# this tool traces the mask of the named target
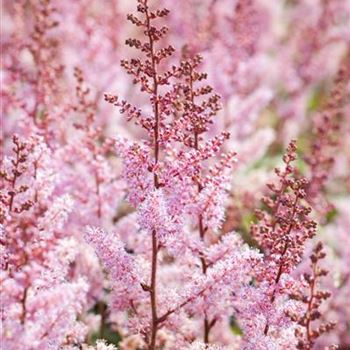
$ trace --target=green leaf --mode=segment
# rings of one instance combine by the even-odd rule
[[[335,208],[333,208],[333,209],[328,212],[327,211],[326,218],[326,222],[329,223],[333,222],[338,215],[339,213],[337,209]]]
[[[242,330],[239,326],[235,316],[231,316],[230,321],[230,326],[232,333],[239,336],[243,335],[243,331]]]
[[[112,330],[108,324],[105,324],[102,331],[103,336],[102,337],[108,344],[112,344],[117,346],[121,339],[120,335],[116,331]],[[96,332],[92,334],[89,340],[89,344],[95,345],[97,340],[101,339],[101,337],[100,332]]]

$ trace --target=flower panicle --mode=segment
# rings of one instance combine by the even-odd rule
[[[310,257],[310,268],[311,272],[305,272],[302,276],[305,287],[302,289],[295,290],[290,294],[290,298],[304,304],[304,311],[300,313],[289,311],[286,312],[289,318],[298,325],[295,330],[295,334],[298,341],[297,345],[297,349],[302,350],[309,350],[313,348],[318,338],[334,329],[336,325],[336,322],[326,321],[320,321],[323,315],[321,306],[325,301],[331,297],[331,293],[327,291],[320,289],[319,285],[322,278],[326,276],[329,272],[328,270],[320,266],[321,262],[326,256],[322,242],[318,242],[314,248]],[[337,345],[333,345],[328,349],[337,349]]]

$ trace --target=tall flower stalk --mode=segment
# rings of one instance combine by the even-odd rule
[[[180,111],[187,126],[186,131],[188,133],[183,140],[184,146],[192,148],[199,152],[201,149],[205,133],[209,131],[210,127],[213,123],[213,118],[219,111],[221,107],[219,102],[220,98],[217,94],[213,94],[213,87],[204,83],[207,78],[207,74],[197,71],[203,59],[199,54],[192,54],[186,45],[183,49],[183,58],[177,76],[181,81],[177,86],[178,93],[181,97],[178,102],[183,105]],[[216,185],[219,189],[219,179],[222,180],[221,186],[223,191],[221,199],[224,199],[225,191],[225,186],[228,180],[224,178],[226,170],[230,168],[235,160],[235,153],[231,152],[221,160],[221,164],[210,172],[210,179],[216,181]],[[217,223],[216,228],[211,221],[207,220],[208,216],[209,202],[214,199],[209,197],[207,204],[197,213],[197,226],[200,239],[204,244],[206,234],[209,230],[221,228],[221,222]],[[193,178],[194,186],[196,186],[198,191],[198,198],[208,188],[212,185],[207,174],[204,173],[205,165],[203,161],[198,167],[196,174]],[[203,326],[203,340],[205,344],[209,343],[209,336],[211,328],[215,325],[216,321],[214,316],[211,320],[205,311]],[[203,254],[200,254],[200,261],[203,274],[207,274],[207,270],[210,265]],[[217,140],[216,150],[219,150],[222,142],[230,137],[228,132],[222,132]]]
[[[157,191],[160,187],[158,172],[161,149],[164,145],[164,129],[166,102],[164,97],[160,95],[160,86],[167,85],[171,72],[167,72],[162,75],[159,66],[164,59],[171,55],[174,49],[170,46],[159,50],[156,47],[157,43],[164,37],[167,31],[166,27],[157,28],[153,23],[157,19],[165,17],[168,13],[167,9],[151,11],[147,0],[138,0],[137,11],[143,16],[142,20],[131,14],[128,16],[128,20],[141,29],[147,41],[143,42],[137,39],[127,39],[126,44],[139,50],[145,54],[145,61],[138,58],[122,61],[122,65],[126,70],[128,74],[132,75],[135,83],[139,83],[141,87],[141,91],[145,91],[149,96],[153,111],[152,117],[142,118],[139,112],[123,100],[120,104],[116,97],[106,96],[106,100],[117,105],[122,107],[122,112],[128,113],[130,118],[140,119],[141,124],[147,131],[152,141],[153,153],[152,169],[153,177],[153,190]],[[156,229],[152,229],[151,236],[152,246],[150,286],[143,286],[144,290],[149,293],[151,311],[150,334],[147,340],[149,349],[154,350],[155,348],[159,322],[157,304],[157,277],[158,255],[160,247],[158,236],[159,234]]]
[[[322,322],[316,326],[312,325],[321,318],[322,312],[320,308],[322,303],[329,299],[332,293],[320,289],[320,280],[330,272],[319,265],[326,256],[322,242],[318,242],[314,248],[310,257],[310,268],[311,272],[307,272],[302,275],[304,288],[293,290],[290,294],[291,298],[304,304],[304,310],[299,314],[291,311],[287,312],[288,316],[299,325],[294,332],[298,340],[297,349],[302,350],[309,350],[313,349],[316,343],[317,339],[325,333],[330,332],[337,324],[333,322]],[[337,346],[333,345],[326,349],[333,350],[337,349]]]

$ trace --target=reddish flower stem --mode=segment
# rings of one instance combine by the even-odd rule
[[[204,323],[203,327],[204,331],[203,340],[205,344],[209,344],[209,337],[210,331],[214,324],[214,320],[210,322],[206,314],[204,317]],[[198,224],[199,234],[202,241],[204,240],[205,232],[206,231],[204,227],[203,222],[202,214],[199,214],[198,219]],[[194,105],[193,80],[193,69],[191,65],[190,70],[189,78],[190,94],[191,104]],[[199,134],[195,129],[194,134],[194,148],[199,151]],[[208,267],[204,257],[202,255],[200,258],[202,269],[203,274],[206,274],[207,268]],[[197,184],[198,190],[199,194],[203,188],[203,187],[199,180]]]
[[[294,202],[293,207],[293,211],[290,218],[290,224],[287,231],[285,235],[286,237],[284,247],[281,255],[280,262],[277,274],[275,281],[275,286],[278,284],[283,272],[284,258],[285,255],[288,249],[288,242],[289,244],[288,238],[293,228],[293,223],[294,217],[296,213],[296,209],[298,204],[299,198],[299,196],[297,195]],[[275,298],[276,289],[274,289],[270,301],[272,303],[274,302]],[[269,324],[267,321],[267,323],[264,330],[264,334],[267,335],[269,330]]]
[[[154,117],[155,121],[154,130],[154,157],[155,169],[159,159],[159,104],[157,72],[157,67],[155,59],[154,42],[151,31],[150,17],[147,4],[146,3],[145,9],[146,23],[149,41],[153,78],[153,87],[154,109]],[[150,296],[152,317],[151,326],[151,336],[149,344],[149,350],[153,350],[155,349],[158,326],[157,305],[157,296],[156,292],[157,280],[157,257],[158,251],[157,234],[155,230],[152,231],[152,256],[151,277]],[[159,188],[159,182],[157,174],[155,170],[154,174],[154,187]]]
[[[14,165],[13,176],[11,183],[12,190],[9,194],[10,197],[9,202],[9,212],[11,212],[13,208],[14,200],[15,197],[17,193],[15,188],[17,179],[20,175],[19,169],[21,154],[21,148],[18,142],[20,142],[18,140],[14,140],[15,147],[14,151],[16,155],[16,158],[13,164]]]

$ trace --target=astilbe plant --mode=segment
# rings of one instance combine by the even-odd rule
[[[291,141],[283,158],[284,169],[276,168],[275,171],[279,179],[278,184],[271,183],[267,184],[273,196],[263,198],[263,202],[266,207],[266,210],[256,210],[256,214],[259,221],[251,227],[251,233],[263,251],[264,256],[261,262],[255,266],[255,281],[256,287],[249,288],[244,294],[249,302],[244,308],[244,322],[246,329],[247,342],[254,348],[259,333],[263,340],[262,348],[271,346],[278,347],[293,348],[292,339],[287,339],[289,331],[293,327],[286,318],[285,313],[286,308],[293,307],[288,300],[288,289],[296,283],[291,274],[302,259],[306,242],[316,234],[316,223],[308,217],[312,209],[303,203],[306,196],[305,188],[308,180],[297,175],[297,171],[293,164],[297,157],[296,150],[296,141]],[[256,315],[252,315],[250,310],[256,310]]]
[[[292,163],[296,160],[296,142],[292,141],[288,146],[287,151],[283,158],[285,166],[283,170],[276,168],[275,171],[279,179],[279,186],[269,182],[268,186],[275,197],[263,197],[263,203],[271,210],[271,214],[265,211],[257,210],[256,213],[259,220],[258,224],[252,226],[252,235],[258,242],[265,253],[265,260],[267,268],[269,269],[269,265],[274,267],[270,276],[265,272],[262,273],[263,279],[272,279],[277,286],[281,278],[282,274],[287,273],[302,260],[303,252],[303,248],[307,240],[312,238],[315,234],[316,226],[316,222],[308,218],[312,208],[302,203],[306,195],[305,189],[308,182],[306,178],[298,177],[295,168]],[[274,293],[270,298],[273,302]]]
[[[203,136],[208,130],[213,121],[212,117],[216,115],[220,108],[219,99],[219,95],[210,95],[206,100],[205,97],[213,91],[212,87],[208,85],[196,86],[200,82],[207,78],[207,74],[198,72],[197,70],[202,61],[202,57],[198,54],[191,57],[188,47],[184,47],[184,59],[181,63],[177,76],[185,81],[176,86],[181,99],[176,102],[177,114],[182,113],[176,123],[183,123],[186,127],[180,140],[186,146],[194,149],[198,151],[203,151],[202,144],[203,140]],[[229,180],[227,177],[227,170],[231,168],[235,158],[235,151],[222,156],[220,163],[210,168],[207,174],[204,173],[205,166],[204,162],[199,163],[192,178],[193,184],[198,190],[199,210],[197,210],[197,223],[199,236],[202,241],[207,241],[206,236],[211,232],[217,232],[221,227],[224,217],[224,208],[225,198],[229,190]],[[209,337],[210,331],[217,321],[218,315],[209,317],[210,312],[206,310],[204,320],[204,335],[203,337],[204,343],[209,343]],[[223,132],[220,136],[213,140],[212,147],[215,154],[220,148],[225,139],[229,138],[228,132]],[[206,274],[208,268],[213,262],[206,261],[206,257],[203,252],[199,252],[199,256],[201,263],[203,273]]]
[[[117,198],[123,196],[123,186],[117,174],[113,174],[111,159],[108,155],[112,152],[113,144],[110,139],[106,137],[101,126],[96,125],[96,120],[97,106],[92,96],[90,87],[85,80],[83,72],[80,68],[75,67],[74,72],[76,80],[76,99],[71,102],[69,107],[75,117],[73,125],[75,132],[75,137],[69,139],[59,153],[64,161],[72,165],[64,175],[66,190],[71,192],[82,204],[85,209],[81,215],[81,222],[86,223],[85,216],[89,217],[88,223],[99,223],[104,219],[110,219],[114,214],[113,210],[118,203]],[[86,179],[80,182],[77,177]]]
[[[306,1],[295,2],[291,3],[291,7],[286,9],[290,10],[290,16],[288,25],[293,26],[293,30],[284,32],[287,35],[281,36],[279,47],[282,49],[278,51],[279,59],[280,77],[285,91],[290,97],[286,99],[281,99],[279,103],[279,111],[285,118],[285,134],[290,135],[288,129],[296,122],[307,118],[306,108],[308,101],[307,97],[323,79],[327,79],[328,72],[333,70],[334,61],[326,54],[340,48],[348,50],[348,42],[344,42],[343,38],[348,36],[348,15],[349,7],[342,1],[330,1],[326,0],[317,2],[317,10],[313,12],[314,6],[310,2]],[[296,18],[297,18],[310,11],[313,15],[304,20],[295,22]],[[340,20],[341,14],[345,15],[344,20]],[[337,58],[338,63],[341,59],[342,55]],[[329,58],[325,60],[326,55]]]
[[[86,90],[78,86],[78,110],[68,102],[62,88],[63,70],[58,54],[61,41],[57,40],[55,30],[59,24],[54,18],[56,14],[51,2],[46,0],[27,3],[33,17],[33,25],[28,34],[22,32],[13,36],[14,46],[32,58],[33,67],[18,59],[15,50],[6,58],[5,71],[6,89],[2,91],[6,116],[14,118],[15,123],[5,123],[5,135],[18,131],[22,136],[12,134],[12,156],[8,151],[9,145],[5,143],[4,156],[1,165],[1,196],[2,248],[1,295],[2,335],[2,343],[8,349],[26,349],[71,348],[79,343],[83,343],[88,331],[87,327],[77,319],[88,307],[101,290],[101,271],[93,254],[80,248],[77,224],[80,220],[69,215],[80,198],[72,190],[72,176],[66,184],[64,179],[67,174],[72,174],[70,167],[72,159],[63,156],[68,149],[83,149],[82,144],[77,143],[71,148],[64,145],[68,129],[63,126],[64,112],[87,114],[90,121],[93,107],[85,100]],[[19,2],[15,9],[21,22],[24,9]],[[82,84],[80,75],[77,71],[77,80]],[[84,195],[88,196],[89,191],[85,188]],[[90,144],[94,136],[89,135],[90,139]],[[101,164],[95,167],[102,170]]]
[[[339,344],[339,349],[346,349],[349,343],[349,339],[347,330],[349,323],[349,306],[346,301],[348,300],[350,275],[349,270],[349,256],[347,252],[348,240],[349,219],[348,214],[348,206],[349,204],[347,200],[337,203],[337,209],[339,213],[333,223],[324,229],[326,230],[325,240],[328,244],[325,248],[332,252],[329,248],[329,242],[334,244],[335,257],[327,253],[327,260],[333,263],[325,265],[330,273],[319,282],[325,281],[324,288],[332,293],[331,297],[324,304],[322,319],[331,320],[336,322],[335,328],[329,333],[329,337],[322,337],[324,338],[320,345],[332,343]],[[334,243],[334,229],[337,233],[336,240]],[[319,343],[322,339],[321,336]]]
[[[322,243],[318,242],[313,251],[310,257],[311,273],[303,273],[303,278],[306,291],[297,289],[290,293],[290,297],[295,300],[302,302],[305,306],[304,311],[300,314],[287,311],[288,316],[295,322],[297,322],[298,326],[295,331],[295,334],[298,340],[297,349],[305,350],[309,350],[313,348],[317,339],[323,334],[333,329],[337,325],[333,322],[322,323],[316,327],[313,327],[313,323],[322,317],[322,312],[320,308],[322,303],[332,295],[327,291],[319,290],[319,280],[330,272],[320,266],[320,261],[326,257]],[[337,349],[337,346],[331,346],[326,349]]]
[[[57,180],[50,165],[50,151],[41,137],[33,137],[25,141],[14,134],[13,139],[13,156],[5,157],[1,171],[2,184],[1,189],[1,231],[2,257],[1,280],[1,311],[2,347],[9,349],[28,349],[29,345],[36,349],[66,347],[84,339],[85,327],[76,318],[85,305],[88,286],[85,280],[79,277],[74,280],[68,278],[70,265],[77,253],[77,246],[75,240],[64,233],[64,226],[73,207],[73,202],[69,195],[57,196],[52,195]]]
[[[234,159],[234,152],[224,155],[219,163],[204,173],[204,166],[220,149],[228,134],[224,133],[204,141],[203,134],[208,130],[214,116],[219,109],[219,98],[216,94],[205,98],[213,89],[209,86],[194,85],[206,78],[206,74],[196,71],[202,59],[197,55],[192,57],[186,53],[179,67],[173,66],[167,70],[163,61],[174,52],[171,46],[159,49],[155,46],[167,32],[167,27],[156,28],[152,22],[167,15],[167,10],[151,11],[146,1],[138,1],[138,12],[144,15],[142,19],[129,14],[128,19],[143,30],[146,40],[128,39],[126,43],[144,53],[145,59],[133,58],[129,61],[123,59],[122,64],[144,92],[148,94],[152,110],[151,116],[114,95],[106,94],[107,101],[121,108],[122,113],[146,130],[150,138],[141,143],[121,140],[116,141],[117,151],[124,159],[124,176],[128,184],[128,200],[137,209],[139,229],[144,232],[149,243],[143,243],[152,250],[139,255],[130,255],[120,248],[107,251],[112,244],[104,243],[103,235],[94,229],[87,232],[87,238],[95,247],[117,285],[113,291],[128,288],[130,293],[118,293],[119,301],[114,306],[120,310],[128,306],[134,314],[133,326],[141,333],[149,350],[156,347],[158,330],[164,326],[173,327],[171,317],[183,310],[190,315],[199,315],[204,309],[203,341],[209,343],[209,333],[216,321],[214,311],[216,303],[224,304],[225,295],[219,296],[222,283],[227,283],[235,275],[235,288],[249,279],[243,272],[235,269],[235,263],[246,259],[247,269],[258,256],[256,252],[241,251],[239,239],[233,241],[239,252],[233,253],[234,247],[224,247],[230,240],[218,242],[211,248],[205,248],[207,231],[218,231],[223,220],[223,201],[229,180],[227,173]],[[169,254],[184,268],[193,268],[192,259],[197,258],[202,268],[185,279],[187,287],[173,302],[174,308],[165,308],[161,300],[175,294],[175,289],[170,291],[160,279],[166,264],[160,265],[161,258],[164,262],[164,254]],[[191,229],[185,221],[196,217],[198,234],[193,238],[184,236],[181,231]],[[115,253],[115,259],[126,260],[116,274],[110,262]],[[126,282],[121,272],[130,274]],[[185,259],[181,259],[179,254],[184,254]],[[198,310],[190,305],[197,304]]]
[[[310,182],[307,189],[308,200],[312,203],[313,207],[319,212],[321,216],[325,215],[334,209],[327,199],[324,194],[328,178],[331,176],[331,172],[335,159],[333,154],[339,143],[338,138],[342,135],[341,128],[344,122],[344,108],[346,105],[347,91],[346,87],[350,79],[350,66],[349,61],[350,53],[347,53],[341,63],[331,90],[321,111],[314,117],[314,134],[313,141],[311,145],[310,155],[305,159],[310,168]]]

